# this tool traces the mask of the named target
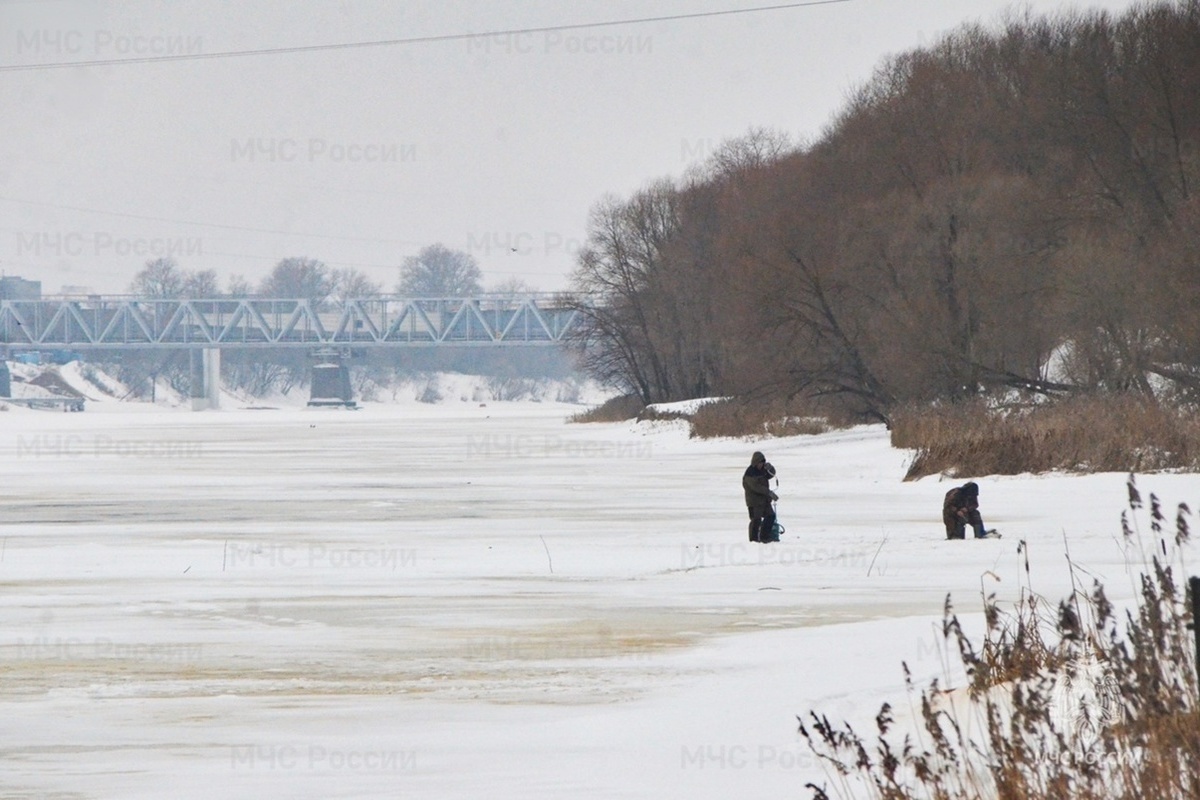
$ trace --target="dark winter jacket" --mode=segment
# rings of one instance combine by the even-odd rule
[[[977,491],[972,492],[967,489],[969,485],[953,488],[946,493],[943,508],[943,521],[948,526],[957,524],[961,522],[974,522],[978,517],[979,504]]]
[[[744,474],[743,483],[746,503],[749,508],[769,507],[772,501],[772,493],[769,486],[769,482],[776,474],[775,468],[769,463],[765,462],[751,463]]]

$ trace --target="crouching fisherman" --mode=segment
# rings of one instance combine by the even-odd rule
[[[964,539],[966,526],[970,525],[974,531],[975,538],[999,538],[998,532],[994,529],[989,530],[985,528],[979,509],[979,486],[974,482],[968,482],[962,486],[951,489],[946,493],[943,508],[943,519],[945,526],[947,539]]]

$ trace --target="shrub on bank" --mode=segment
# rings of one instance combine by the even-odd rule
[[[828,431],[831,426],[824,417],[814,415],[812,410],[798,402],[779,399],[767,401],[754,401],[733,398],[715,401],[701,406],[691,417],[692,428],[691,435],[696,438],[739,437],[777,437],[818,434]]]
[[[691,438],[758,438],[821,434],[836,428],[847,427],[861,421],[837,414],[801,399],[763,399],[725,398],[703,402],[690,411],[660,408],[643,404],[638,396],[628,395],[611,399],[602,405],[571,417],[570,422],[619,422],[635,418],[639,421],[686,420],[690,425]]]
[[[573,415],[569,418],[569,422],[582,423],[621,422],[636,418],[646,407],[638,395],[623,395],[610,399],[598,406]]]
[[[1192,409],[1166,405],[1145,397],[1125,395],[1073,397],[1045,404],[1008,407],[989,407],[981,401],[941,406],[902,409],[893,415],[892,446],[916,450],[906,480],[933,474],[963,475],[1016,474],[1057,470],[1076,472],[1137,472],[1200,468],[1200,421]]]

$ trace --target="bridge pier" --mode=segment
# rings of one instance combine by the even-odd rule
[[[220,408],[220,349],[216,348],[190,349],[190,395],[193,412]]]
[[[311,407],[325,407],[338,406],[350,408],[356,407],[351,388],[348,363],[350,352],[334,348],[322,348],[312,352],[311,356],[314,362],[311,369],[310,398],[307,405]]]

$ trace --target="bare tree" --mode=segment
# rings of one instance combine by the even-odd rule
[[[242,275],[231,275],[228,281],[226,294],[231,297],[249,297],[253,295],[253,288],[249,281]]]
[[[761,170],[769,167],[795,151],[789,136],[785,133],[760,127],[750,129],[745,135],[723,141],[700,168],[697,176],[699,180],[723,180],[754,170]]]
[[[219,287],[217,274],[215,270],[211,269],[185,273],[181,290],[181,296],[195,299],[214,298],[219,297],[221,293]]]
[[[334,289],[334,278],[328,267],[323,263],[315,259],[304,257],[290,257],[282,260],[276,265],[260,287],[259,293],[265,297],[287,299],[307,299],[316,304],[324,303]]]
[[[411,297],[430,298],[453,297],[468,297],[482,292],[482,273],[473,256],[463,251],[452,250],[438,243],[423,248],[417,255],[406,258],[401,268],[401,277],[397,287],[397,293]]]
[[[511,299],[529,295],[536,293],[538,290],[526,281],[516,276],[512,276],[508,278],[497,282],[486,290],[488,294],[497,295]]]
[[[669,181],[661,181],[634,195],[627,203],[611,197],[602,201],[591,211],[587,244],[580,252],[572,282],[574,289],[590,299],[577,307],[585,322],[579,329],[578,343],[585,365],[600,378],[641,396],[646,403],[677,399],[664,348],[678,331],[658,315],[668,301],[660,280],[670,271],[663,265],[666,249],[677,227],[676,206],[677,193]]]
[[[332,298],[341,301],[356,299],[367,299],[378,297],[382,292],[382,284],[370,279],[365,273],[353,268],[332,271]]]
[[[169,257],[160,257],[147,262],[143,268],[135,277],[130,286],[130,292],[141,297],[160,299],[171,299],[180,297],[186,284],[186,277],[176,261]]]

